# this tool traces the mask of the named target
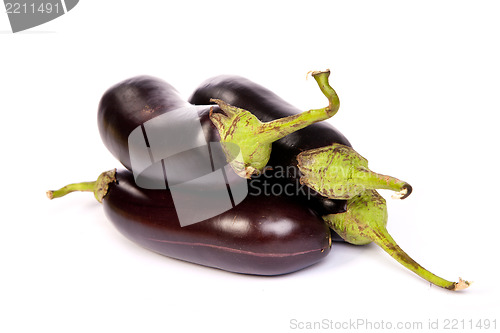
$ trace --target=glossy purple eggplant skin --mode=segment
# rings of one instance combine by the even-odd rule
[[[304,111],[293,106],[268,89],[241,76],[227,75],[221,75],[209,79],[200,84],[189,99],[190,104],[201,105],[209,104],[211,98],[219,99],[234,106],[248,110],[257,117],[260,121],[265,122],[298,114]],[[281,173],[282,168],[287,168],[287,178],[280,176],[274,177],[295,185],[299,184],[301,174],[297,164],[297,155],[303,151],[326,146],[336,143],[352,146],[346,137],[332,125],[323,121],[308,126],[273,143],[271,157],[268,165],[272,170],[268,170],[265,174],[272,174],[273,170]],[[309,203],[321,214],[337,213],[345,211],[345,201],[329,199],[308,188],[308,195],[312,197]]]
[[[108,89],[101,98],[98,108],[98,127],[103,143],[114,156],[128,169],[132,168],[130,160],[128,144],[128,137],[133,130],[142,125],[147,121],[165,113],[191,105],[183,99],[175,88],[163,80],[150,76],[136,76],[118,83]],[[209,119],[210,105],[205,109],[197,110],[207,141],[219,141],[218,132]]]
[[[131,172],[127,170],[117,171],[117,182],[111,184],[103,202],[105,213],[119,231],[129,239],[145,248],[169,257],[237,273],[257,275],[279,275],[293,272],[314,264],[327,256],[331,248],[331,239],[330,230],[318,216],[302,203],[292,202],[293,198],[283,197],[261,197],[249,196],[241,203],[229,211],[201,222],[183,227],[179,224],[170,192],[166,190],[148,190],[137,187]]]

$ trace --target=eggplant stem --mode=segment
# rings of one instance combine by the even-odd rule
[[[377,230],[373,230],[373,241],[392,257],[405,267],[424,279],[437,286],[451,290],[456,291],[468,288],[470,286],[471,282],[466,281],[459,277],[459,282],[453,282],[442,278],[432,273],[423,267],[414,260],[405,252],[401,249],[385,228]]]
[[[50,200],[62,197],[70,193],[78,191],[85,192],[93,192],[96,199],[101,203],[104,196],[108,193],[109,184],[116,181],[116,169],[104,172],[98,177],[96,181],[85,182],[75,183],[69,184],[57,190],[50,190],[45,193]]]
[[[452,282],[444,279],[432,273],[424,268],[403,251],[388,232],[386,227],[388,218],[386,200],[375,190],[367,190],[361,194],[352,198],[347,201],[347,209],[344,213],[324,215],[323,219],[336,233],[349,243],[357,245],[365,245],[374,242],[397,261],[402,265],[424,279],[440,287],[452,290],[461,290],[469,287],[471,283],[460,278],[458,282]]]
[[[396,191],[390,198],[402,200],[406,198],[412,193],[412,189],[411,185],[403,181],[391,176],[380,174],[367,170],[367,175],[370,175],[365,179],[366,183],[361,185],[364,185],[365,189],[370,190],[380,189],[389,190]]]
[[[326,197],[333,199],[349,199],[367,190],[382,189],[395,191],[397,193],[393,197],[399,199],[404,199],[410,195],[412,191],[412,187],[407,183],[394,177],[381,174],[371,171],[368,166],[368,161],[353,149],[345,145],[336,143],[327,146],[304,151],[297,155],[298,166],[302,175],[300,181],[304,184]]]
[[[306,127],[314,123],[328,119],[335,115],[338,112],[340,105],[339,97],[335,91],[330,85],[328,80],[330,75],[330,70],[323,71],[315,71],[311,74],[315,79],[320,89],[327,98],[330,104],[327,107],[305,111],[299,114],[278,119],[266,123],[262,123],[261,135],[259,138],[266,142],[274,142],[296,131]]]
[[[249,111],[230,105],[219,99],[209,100],[219,105],[222,113],[210,112],[210,118],[220,134],[222,144],[227,143],[233,144],[235,147],[225,148],[226,156],[228,161],[238,175],[248,178],[253,174],[261,172],[269,160],[271,152],[271,143],[314,123],[328,119],[337,113],[340,104],[338,96],[329,83],[330,70],[313,72],[312,74],[322,92],[328,98],[328,106],[320,109],[312,109],[299,114],[263,123]],[[241,152],[241,156],[237,160],[237,155]]]
[[[48,198],[50,199],[59,198],[64,196],[72,192],[80,191],[85,192],[94,192],[95,184],[96,186],[96,181],[92,181],[94,182],[85,182],[69,184],[57,190],[50,190],[46,192]]]
[[[315,71],[311,73],[318,85],[320,89],[327,98],[329,102],[329,106],[325,110],[330,117],[336,114],[339,109],[340,105],[340,101],[338,96],[335,90],[330,86],[329,82],[330,70],[328,69],[324,71]]]

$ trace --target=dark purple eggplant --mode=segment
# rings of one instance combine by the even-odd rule
[[[48,191],[49,198],[57,198],[73,191],[92,191],[103,204],[106,215],[119,231],[129,239],[145,248],[166,256],[202,265],[239,273],[259,275],[277,275],[290,273],[302,269],[320,261],[330,252],[331,244],[330,230],[320,218],[304,204],[284,196],[249,196],[234,208],[219,215],[201,222],[181,227],[170,191],[166,190],[149,190],[137,187],[132,172],[125,170],[117,172],[112,171],[102,174],[97,181],[67,185],[58,191]]]
[[[412,189],[409,184],[392,177],[375,173],[368,169],[364,159],[352,149],[350,142],[331,124],[324,122],[316,122],[290,133],[273,143],[271,156],[266,172],[276,178],[295,185],[304,184],[315,191],[308,191],[308,196],[315,196],[321,203],[320,207],[328,208],[330,204],[334,209],[330,212],[336,212],[341,204],[345,205],[345,201],[335,201],[325,200],[324,196],[331,199],[349,199],[367,189],[390,189],[398,192],[397,196],[402,200],[410,195]],[[262,122],[267,123],[305,113],[285,101],[274,93],[260,85],[240,76],[220,75],[207,80],[198,87],[189,99],[190,104],[205,105],[211,102],[217,103],[233,122],[226,120],[230,125],[217,127],[222,136],[232,135],[239,119],[238,109],[247,110]],[[329,70],[321,72],[314,72],[313,75],[325,95],[329,98],[330,106],[335,105],[336,110],[339,106],[338,97],[328,83]],[[330,162],[325,156],[338,156],[335,162],[327,165],[322,161]],[[343,177],[345,173],[354,175],[354,177]],[[323,177],[326,168],[329,177]],[[332,176],[342,175],[338,180]],[[217,125],[217,119],[212,119]],[[351,186],[345,185],[352,182]],[[327,209],[322,213],[328,213]]]

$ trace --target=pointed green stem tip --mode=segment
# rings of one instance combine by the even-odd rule
[[[347,202],[347,211],[344,213],[327,215],[323,217],[324,221],[347,242],[358,245],[368,244],[373,241],[392,257],[405,267],[424,279],[435,285],[446,289],[458,291],[469,287],[471,283],[460,278],[458,282],[454,282],[446,280],[430,272],[419,264],[403,251],[387,231],[386,227],[388,214],[385,200],[374,190],[368,190],[359,195],[354,197]]]
[[[302,152],[297,156],[298,166],[302,174],[301,183],[306,185],[328,198],[337,199],[349,199],[364,192],[365,190],[380,189],[392,190],[396,192],[393,198],[404,199],[411,194],[412,188],[408,183],[393,177],[376,173],[369,169],[367,160],[350,147],[340,144],[332,144],[332,145]]]
[[[116,181],[116,169],[104,172],[100,175],[96,181],[75,183],[70,184],[63,187],[57,190],[50,190],[45,193],[49,199],[59,198],[64,196],[72,192],[78,191],[89,192],[93,192],[95,197],[97,201],[101,203],[103,199],[107,193],[109,188],[109,184]]]
[[[219,99],[211,99],[211,102],[217,103],[222,112],[211,112],[210,117],[220,134],[220,140],[228,161],[239,176],[249,178],[254,174],[259,174],[267,164],[270,158],[272,142],[276,141],[294,132],[320,121],[326,120],[336,114],[339,108],[339,98],[335,91],[330,85],[328,79],[330,75],[330,70],[313,72],[312,74],[320,89],[327,98],[329,103],[327,107],[319,109],[312,109],[299,114],[263,123],[249,111],[230,105]]]

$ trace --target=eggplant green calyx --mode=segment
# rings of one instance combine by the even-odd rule
[[[323,216],[324,221],[347,242],[357,245],[362,245],[367,244],[373,241],[396,260],[405,267],[421,277],[437,286],[451,290],[460,290],[469,287],[471,283],[460,278],[458,282],[452,282],[444,279],[428,271],[415,261],[407,254],[402,250],[388,232],[386,228],[388,217],[386,203],[385,199],[375,190],[368,190],[354,197],[347,201],[347,212]]]
[[[75,183],[67,185],[57,190],[50,190],[46,192],[48,198],[50,199],[59,198],[68,194],[76,191],[93,192],[95,197],[98,202],[102,203],[103,198],[105,197],[107,193],[109,188],[109,184],[116,181],[116,169],[114,169],[101,173],[96,181],[88,182]]]
[[[349,199],[364,192],[365,190],[378,189],[384,189],[396,191],[396,194],[392,198],[403,199],[409,196],[412,191],[412,187],[407,183],[396,178],[372,172],[368,167],[368,161],[354,150],[350,147],[340,144],[332,144],[332,145],[302,152],[297,156],[298,166],[302,174],[300,181],[324,196],[334,199]]]
[[[249,111],[230,105],[219,99],[210,99],[218,105],[223,113],[211,111],[210,118],[220,134],[222,146],[226,155],[227,161],[240,177],[249,178],[254,174],[259,174],[267,164],[271,155],[272,143],[294,132],[320,121],[326,120],[336,114],[339,108],[339,98],[335,91],[328,82],[330,71],[326,70],[312,73],[320,89],[330,102],[327,107],[319,109],[312,109],[299,114],[263,123]]]

